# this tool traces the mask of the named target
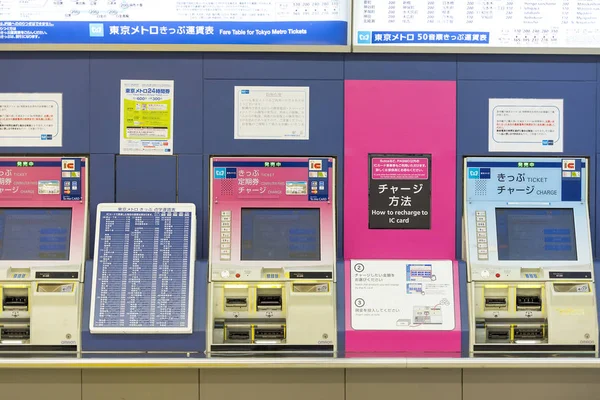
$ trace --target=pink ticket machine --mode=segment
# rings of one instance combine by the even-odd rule
[[[208,355],[231,354],[283,353],[300,354],[332,354],[336,348],[336,311],[335,282],[336,248],[335,211],[335,159],[324,157],[213,157],[210,161],[211,177],[210,196],[208,322],[207,327],[207,351]]]
[[[33,354],[38,353],[77,356],[80,345],[80,325],[82,305],[83,268],[87,250],[88,207],[87,190],[87,159],[79,157],[0,157],[0,296],[2,303],[0,322],[0,354],[22,353]]]

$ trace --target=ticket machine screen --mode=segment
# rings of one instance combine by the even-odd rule
[[[242,208],[241,213],[241,260],[296,261],[321,261],[320,214],[320,209],[316,208],[307,209],[261,208]]]
[[[550,261],[577,261],[577,253],[573,209],[560,209],[496,208],[496,226],[498,246],[498,260],[518,261],[525,260]]]
[[[68,260],[70,253],[71,229],[72,210],[68,208],[30,208],[26,209],[10,208],[1,208],[0,213],[0,260]]]

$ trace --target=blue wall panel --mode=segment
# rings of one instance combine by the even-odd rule
[[[204,85],[205,106],[204,129],[204,150],[206,156],[217,155],[271,155],[336,156],[338,161],[338,232],[342,232],[342,216],[343,193],[340,182],[343,182],[343,115],[344,111],[343,80],[309,80],[303,81],[269,80],[207,80]],[[234,140],[234,89],[235,85],[258,86],[310,86],[310,140]],[[208,237],[208,210],[205,209],[204,237]],[[342,258],[342,236],[338,234],[338,256]],[[209,171],[209,157],[206,157],[206,171]],[[205,179],[205,193],[208,193],[208,179]],[[204,254],[207,255],[208,244],[204,242]]]
[[[182,55],[175,53],[133,53],[116,54],[108,53],[93,53],[91,59],[89,68],[90,72],[91,110],[90,120],[91,126],[91,148],[93,153],[119,153],[120,127],[120,80],[125,79],[150,80],[174,80],[174,153],[201,153],[202,117],[202,56],[193,52]]]
[[[180,203],[192,203],[196,204],[197,222],[196,259],[208,258],[203,253],[203,228],[204,214],[203,209],[204,205],[209,203],[204,201],[203,181],[206,179],[203,165],[203,156],[199,155],[182,155],[178,157],[177,173],[178,193],[177,201]]]
[[[524,156],[544,156],[539,153],[488,153],[488,99],[493,98],[539,98],[564,99],[564,155],[590,157],[593,167],[595,163],[596,143],[596,82],[532,81],[478,81],[464,80],[458,82],[457,127],[458,139],[458,188],[457,233],[457,255],[460,260],[462,243],[461,228],[462,200],[462,157],[467,156],[479,156],[486,155],[507,156],[511,155]],[[587,70],[587,65],[581,68],[574,64],[571,74],[576,75],[580,69],[582,74]],[[595,187],[590,187],[590,204],[595,205]],[[595,168],[590,168],[590,182],[595,182]],[[591,210],[592,226],[595,226],[595,206]],[[550,155],[561,155],[554,153],[546,153]]]
[[[459,55],[458,60],[458,80],[485,80],[542,81],[596,81],[596,63],[594,57],[555,56],[511,55]]]
[[[177,158],[174,156],[116,156],[116,202],[131,202],[175,203],[177,200]]]
[[[4,52],[0,54],[0,93],[63,93],[63,105],[62,148],[58,147],[36,148],[32,147],[22,148],[14,148],[0,147],[0,154],[71,154],[84,155],[90,153],[89,133],[90,127],[89,112],[90,108],[89,73],[89,57],[87,53],[57,53],[53,52],[41,53]]]
[[[204,79],[210,79],[339,79],[343,79],[343,54],[269,54],[238,53],[236,54],[206,54],[204,60]]]
[[[352,54],[347,56],[345,64],[345,79],[350,80],[456,80],[456,56],[450,55],[409,55],[405,54],[395,55],[357,54]]]
[[[458,184],[457,233],[457,257],[461,257],[462,161],[464,156],[512,155],[508,153],[488,153],[488,98],[564,98],[565,124],[565,155],[590,157],[590,198],[594,249],[600,252],[600,218],[596,218],[596,193],[600,184],[599,144],[600,127],[596,120],[600,114],[600,62],[598,57],[505,55],[349,54],[165,53],[0,53],[0,92],[63,92],[63,148],[0,148],[0,154],[90,154],[90,248],[93,255],[93,247],[96,207],[101,202],[190,202],[196,204],[198,217],[197,259],[207,258],[208,200],[208,161],[210,155],[336,155],[338,162],[338,257],[342,258],[344,80],[457,80]],[[174,137],[176,157],[114,156],[119,153],[120,79],[175,80]],[[310,141],[233,140],[234,90],[235,85],[258,86],[309,86],[311,91]],[[206,262],[196,264],[196,305],[193,344],[185,339],[172,344],[179,347],[204,347],[206,300]],[[121,337],[114,343],[90,335],[88,331],[89,314],[84,319],[84,343],[88,350],[130,349],[136,339]],[[344,331],[343,284],[338,287],[339,331]],[[139,346],[159,348],[161,337],[139,342]],[[90,267],[86,272],[86,308],[89,312]],[[466,285],[461,287],[463,323],[466,317]],[[461,282],[465,282],[466,273],[461,263]],[[338,273],[338,282],[343,283],[343,267]],[[521,152],[518,156],[544,156]]]
[[[89,203],[90,221],[89,238],[90,258],[93,258],[94,252],[95,237],[96,217],[97,206],[101,203],[115,203],[115,156],[108,154],[93,154],[90,156],[89,179]]]

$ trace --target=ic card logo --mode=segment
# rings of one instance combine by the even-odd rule
[[[65,171],[74,171],[75,169],[75,160],[71,159],[63,159],[62,162],[62,170]]]
[[[309,160],[309,170],[312,171],[321,171],[323,167],[323,164],[321,160]]]
[[[566,171],[571,171],[575,170],[575,164],[576,166],[575,160],[562,160],[562,169]]]
[[[225,179],[226,177],[226,168],[215,168],[214,171],[214,179]]]
[[[468,179],[479,179],[480,175],[480,169],[478,168],[468,168]]]

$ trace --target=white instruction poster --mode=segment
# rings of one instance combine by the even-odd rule
[[[351,260],[351,325],[354,330],[376,330],[383,331],[424,330],[449,331],[455,328],[453,265],[451,261],[368,260]]]
[[[120,143],[120,154],[139,155],[173,155],[173,117],[174,95],[174,81],[165,80],[163,81],[121,80]]]
[[[0,93],[0,147],[62,147],[62,116],[63,110],[61,93]]]
[[[564,122],[563,99],[489,99],[489,140],[488,151],[493,152],[563,152],[563,126]]]
[[[310,92],[309,87],[271,87],[235,86],[234,139],[292,140],[309,140],[309,105]]]

